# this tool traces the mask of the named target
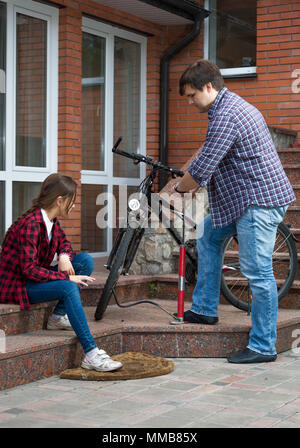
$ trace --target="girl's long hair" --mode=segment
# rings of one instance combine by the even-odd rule
[[[20,220],[30,213],[34,211],[39,208],[45,208],[43,209],[51,208],[58,197],[60,196],[64,199],[68,198],[67,207],[68,212],[74,203],[76,198],[77,188],[77,184],[71,177],[57,173],[55,173],[50,175],[43,181],[40,192],[38,196],[32,200],[32,206],[27,210],[23,214],[17,218],[9,228],[6,233],[3,240],[2,244],[2,248],[10,231],[17,223]]]

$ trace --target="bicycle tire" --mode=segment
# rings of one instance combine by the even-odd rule
[[[286,296],[295,278],[297,267],[297,248],[291,233],[288,227],[284,223],[280,223],[277,232],[273,255],[273,267],[274,275],[278,285],[278,301]],[[230,253],[234,252],[238,251],[238,246],[237,236],[235,235],[226,239],[223,245],[223,266],[236,269],[236,272],[232,271],[229,274],[223,271],[221,278],[221,290],[225,299],[234,306],[241,310],[248,311],[248,292],[249,294],[248,280],[240,273],[237,261],[236,254],[232,254],[232,263],[230,260]],[[278,252],[285,244],[287,252]],[[235,238],[236,241],[231,248],[231,245]],[[233,249],[235,244],[235,251]],[[227,252],[229,255],[225,256]]]
[[[96,308],[94,317],[96,321],[101,320],[107,308],[110,299],[112,294],[113,289],[118,280],[118,279],[122,272],[123,267],[126,257],[127,251],[137,229],[128,228],[125,233],[122,239],[118,248],[112,265],[107,279],[105,284],[100,298]]]

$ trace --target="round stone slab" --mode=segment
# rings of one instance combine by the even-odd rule
[[[174,370],[174,363],[170,360],[147,354],[135,352],[126,352],[116,356],[112,356],[112,359],[118,361],[122,362],[123,366],[120,370],[109,372],[98,372],[94,370],[88,370],[80,367],[66,370],[60,373],[60,378],[65,379],[99,381],[120,380],[138,379],[164,375]]]

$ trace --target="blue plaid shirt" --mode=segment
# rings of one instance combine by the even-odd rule
[[[284,171],[266,123],[261,113],[253,106],[236,94],[224,87],[219,93],[208,112],[209,123],[205,142],[202,150],[187,170],[202,187],[207,187],[211,215],[214,228],[224,227],[240,217],[248,206],[253,205],[272,207],[290,204],[296,199],[291,185]]]

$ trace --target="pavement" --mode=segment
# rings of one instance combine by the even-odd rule
[[[190,442],[200,441],[194,429],[209,428],[300,428],[300,350],[297,345],[298,339],[294,342],[295,348],[280,354],[275,362],[259,364],[229,364],[225,358],[171,358],[175,366],[172,372],[161,376],[136,380],[104,381],[67,380],[54,376],[13,388],[0,391],[0,429],[5,428],[97,428],[110,439],[101,442],[129,442],[128,445],[135,445],[133,441],[117,438],[117,431],[124,429],[124,434],[139,428],[184,431]],[[103,260],[99,259],[96,268],[97,275],[107,275],[103,267]],[[149,436],[149,442],[158,442],[153,437]],[[31,447],[36,441],[32,438]]]
[[[298,347],[278,355],[276,362],[257,364],[229,364],[225,358],[172,358],[176,368],[168,374],[162,376],[135,380],[115,381],[100,381],[66,380],[55,376],[0,392],[0,428],[124,428],[128,431],[139,428],[174,428],[192,432],[192,428],[300,428],[300,355]]]

